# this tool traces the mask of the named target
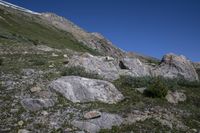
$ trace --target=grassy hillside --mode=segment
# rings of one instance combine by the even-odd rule
[[[0,9],[0,17],[1,15],[0,22],[0,42],[4,44],[9,44],[13,41],[22,42],[26,42],[34,44],[34,45],[43,44],[47,45],[51,47],[60,49],[65,48],[66,48],[81,52],[88,52],[92,54],[97,54],[97,52],[76,41],[73,36],[69,33],[59,30],[53,27],[49,27],[48,25],[42,23],[42,22],[39,17],[34,16],[34,17],[21,14],[21,15],[8,12],[2,9]],[[40,22],[40,23],[37,22],[41,21]]]

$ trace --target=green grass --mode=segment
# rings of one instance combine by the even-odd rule
[[[111,130],[107,129],[103,129],[98,133],[121,133],[132,132],[130,131],[137,133],[150,133],[148,132],[153,133],[151,132],[155,133],[166,132],[171,130],[169,128],[162,125],[160,123],[153,119],[148,119],[142,122],[138,122],[130,125],[122,125],[118,127],[114,126],[113,126]]]
[[[1,42],[5,43],[7,39],[8,41],[12,40],[16,40],[20,42],[26,42],[34,44],[34,45],[41,44],[47,45],[53,48],[56,48],[61,49],[66,48],[74,50],[80,52],[88,52],[94,55],[100,54],[96,51],[78,42],[71,34],[46,25],[38,22],[36,19],[40,20],[39,18],[35,18],[26,16],[8,13],[4,14],[6,13],[4,11],[0,9],[0,12],[1,16],[6,20],[0,19],[0,42]]]
[[[77,66],[74,67],[68,67],[63,69],[61,73],[62,76],[73,76],[71,75],[76,76],[77,76],[89,78],[94,79],[103,79],[97,74],[86,72],[85,68]]]

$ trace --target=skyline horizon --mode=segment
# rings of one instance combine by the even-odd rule
[[[55,12],[49,11],[45,11],[48,12],[54,13],[67,19],[68,20],[69,20],[78,26],[89,32],[97,32],[101,34],[107,39],[109,40],[117,47],[128,52],[134,52],[143,55],[154,57],[160,59],[162,59],[162,56],[168,53],[173,53],[179,55],[183,55],[187,57],[187,59],[189,59],[195,62],[200,62],[200,59],[198,58],[200,55],[200,53],[198,53],[198,50],[200,50],[200,45],[198,45],[200,41],[199,37],[198,39],[198,33],[200,36],[200,32],[198,30],[198,23],[197,26],[197,37],[194,39],[197,39],[194,47],[195,48],[188,47],[189,44],[188,43],[184,43],[181,45],[180,41],[179,40],[175,40],[173,41],[177,41],[180,46],[185,46],[184,48],[176,46],[175,43],[170,45],[170,43],[168,49],[166,50],[167,47],[166,46],[162,48],[163,47],[158,45],[160,44],[158,43],[154,46],[158,46],[158,48],[157,49],[154,47],[150,48],[148,46],[148,44],[145,44],[146,41],[141,39],[140,37],[139,41],[144,41],[142,44],[138,43],[139,44],[135,44],[135,46],[139,46],[134,50],[134,46],[130,46],[134,41],[134,39],[126,40],[123,44],[123,39],[119,40],[114,40],[115,36],[112,34],[117,34],[110,31],[111,32],[102,32],[105,30],[99,30],[101,31],[95,30],[94,26],[95,27],[98,27],[98,25],[93,25],[94,27],[90,27],[86,26],[91,24],[89,24],[85,25],[85,23],[81,24],[79,23],[82,23],[80,19],[78,19],[79,21],[74,20],[73,17],[69,18],[65,15],[56,11]],[[3,0],[5,1],[16,5],[39,13],[43,13],[39,11],[42,9],[40,7],[40,10],[35,10],[29,7],[24,6],[20,4],[21,5],[11,2],[16,0]],[[155,34],[150,36],[157,37],[155,36],[159,34]],[[159,41],[163,42],[162,37],[161,37]],[[123,31],[127,35],[130,31],[125,32]],[[152,41],[149,45],[154,44],[152,40],[150,41]],[[103,28],[103,26],[100,25],[101,28]],[[131,39],[133,37],[129,35]],[[109,25],[109,24],[105,26],[108,27]],[[189,30],[195,30],[193,29],[189,28],[191,29]],[[186,38],[185,40],[181,40],[185,42]],[[113,31],[117,31],[116,29]],[[147,42],[148,41],[151,39],[148,40],[147,38]],[[155,51],[157,52],[159,53],[155,53]],[[122,30],[121,28],[119,31]],[[141,48],[137,48],[140,47],[141,45]],[[25,5],[27,4],[25,3],[24,3]],[[156,49],[154,50],[153,50],[154,48]],[[160,50],[157,50],[159,49],[160,47]],[[104,25],[106,24],[101,24]],[[151,34],[146,34],[149,35]],[[173,47],[174,45],[174,48],[171,47]],[[143,49],[145,50],[140,50]],[[153,53],[155,54],[150,54]]]

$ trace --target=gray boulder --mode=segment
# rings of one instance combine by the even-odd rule
[[[81,67],[85,68],[86,71],[90,73],[94,73],[99,75],[105,79],[110,80],[114,80],[118,78],[119,78],[119,72],[117,62],[114,60],[108,60],[107,57],[99,56],[95,56],[88,54],[84,54],[80,56],[74,56],[72,57],[67,65],[67,67],[77,66],[81,66]]]
[[[156,76],[163,76],[169,78],[177,78],[182,77],[188,80],[192,81],[199,80],[198,77],[197,73],[192,63],[183,56],[178,56],[174,54],[168,54],[164,56],[161,63],[159,67],[153,71],[155,77]]]
[[[37,111],[42,109],[45,108],[52,107],[54,104],[53,100],[49,99],[38,99],[26,98],[28,99],[23,99],[21,102],[22,106],[27,110],[33,111]]]
[[[95,56],[88,54],[84,54],[81,56],[77,56],[77,55],[72,57],[66,67],[80,66],[84,68],[85,68],[86,71],[90,73],[94,73],[99,75],[105,79],[108,80],[115,80],[119,78],[121,74],[122,75],[128,75],[136,77],[137,76],[149,76],[150,74],[150,70],[148,66],[147,66],[138,59],[134,58],[125,58],[121,60],[120,61],[110,57],[99,56]]]
[[[75,103],[78,102],[83,102],[100,101],[105,103],[112,104],[116,103],[124,98],[122,94],[116,89],[114,85],[109,82],[101,80],[91,79],[75,76],[66,76],[53,81],[50,85],[50,88],[60,93],[69,100]]]
[[[90,133],[96,133],[100,131],[102,129],[111,129],[113,125],[114,126],[118,126],[122,124],[123,122],[123,118],[118,115],[114,114],[103,113],[102,112],[101,117],[95,119],[87,120],[75,120],[71,122],[72,125],[82,130],[84,130]]]
[[[151,76],[150,75],[150,68],[139,60],[140,59],[134,58],[125,58],[119,62],[119,66],[121,70],[120,71],[120,75],[129,75],[135,77]]]

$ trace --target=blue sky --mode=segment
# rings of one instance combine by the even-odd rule
[[[99,32],[114,43],[117,46],[127,51],[131,51],[160,58],[165,54],[171,52],[178,54],[182,54],[186,56],[190,59],[194,61],[200,61],[200,0],[39,0],[5,0],[7,1],[32,10],[39,12],[53,12],[70,20],[90,32]]]

